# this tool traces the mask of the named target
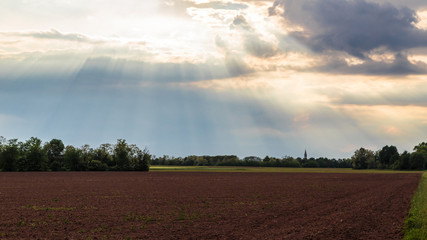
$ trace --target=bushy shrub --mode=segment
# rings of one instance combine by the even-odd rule
[[[313,160],[308,160],[307,162],[303,164],[303,167],[306,168],[317,168],[319,167],[319,163],[318,165],[317,161]]]
[[[413,152],[415,153],[412,153],[409,159],[410,168],[414,170],[421,170],[425,168],[425,164],[426,160],[424,154],[417,152]]]
[[[106,171],[108,168],[107,164],[100,162],[102,161],[96,160],[91,160],[93,161],[89,162],[88,166],[88,170],[91,171]]]

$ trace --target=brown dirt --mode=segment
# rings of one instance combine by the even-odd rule
[[[170,173],[152,172],[148,173],[128,172],[66,172],[64,173],[0,173],[0,239],[181,239],[402,239],[401,229],[410,206],[410,199],[415,191],[421,174],[321,174],[299,173]]]

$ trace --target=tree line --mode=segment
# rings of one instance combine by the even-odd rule
[[[182,158],[180,157],[172,157],[165,155],[161,157],[152,158],[152,165],[163,165],[186,166],[241,166],[264,167],[293,167],[297,168],[301,167],[312,168],[351,168],[351,164],[350,159],[344,159],[312,158],[307,159],[303,158],[295,158],[287,156],[282,158],[269,157],[269,156],[262,158],[255,156],[250,156],[240,159],[234,155],[204,156],[197,156],[193,155]]]
[[[133,144],[129,144],[123,139],[118,139],[116,144],[101,144],[98,148],[94,149],[87,145],[83,145],[80,149],[70,145],[65,146],[61,139],[54,139],[43,144],[40,139],[33,137],[24,142],[19,141],[15,139],[6,140],[4,137],[0,137],[0,169],[3,171],[148,171],[150,166],[151,156],[147,149],[142,150]]]
[[[385,146],[381,149],[375,152],[371,150],[363,148],[357,149],[351,159],[352,168],[357,169],[383,169],[406,170],[423,170],[427,168],[427,142],[422,142],[413,148],[413,152],[404,151],[403,153],[399,154],[398,150],[394,145],[389,146]]]
[[[282,158],[249,156],[241,159],[234,155],[202,156],[172,157],[165,155],[161,157],[152,156],[146,148],[142,150],[133,144],[129,144],[123,139],[118,139],[116,144],[102,144],[95,149],[86,144],[79,148],[70,145],[65,146],[61,139],[54,139],[43,144],[40,139],[33,137],[24,142],[13,139],[8,140],[0,136],[0,170],[5,171],[149,171],[150,165],[198,166],[242,166],[265,167],[330,168],[378,169],[413,170],[423,170],[427,168],[427,142],[423,142],[415,146],[412,153],[405,151],[400,154],[395,146],[385,146],[376,152],[363,148],[358,149],[350,159],[307,158],[295,158],[288,156]]]

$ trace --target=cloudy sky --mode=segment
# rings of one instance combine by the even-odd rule
[[[119,1],[89,0],[0,0],[0,136],[25,140],[33,136],[48,141],[53,138],[62,139],[66,145],[80,146],[86,144],[96,147],[103,143],[113,143],[120,138],[149,149],[153,154],[174,156],[232,154],[242,157],[252,155],[287,156],[301,157],[306,149],[310,157],[350,157],[360,146],[375,150],[387,145],[395,145],[402,152],[427,139],[427,2],[423,0],[214,0],[123,0]]]

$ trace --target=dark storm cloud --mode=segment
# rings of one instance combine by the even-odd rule
[[[392,4],[396,6],[406,6],[413,9],[426,9],[427,7],[427,2],[423,0],[404,0],[406,1],[398,0],[371,0],[372,2],[383,3],[388,3]]]
[[[235,28],[241,30],[243,34],[244,42],[244,48],[246,52],[253,56],[260,58],[268,58],[273,56],[277,54],[278,52],[277,48],[273,44],[268,42],[261,39],[259,35],[250,25],[247,21],[243,15],[237,15],[234,19],[231,28]]]
[[[371,51],[380,47],[384,47],[393,52],[398,52],[417,47],[423,47],[427,46],[427,32],[419,29],[414,26],[418,19],[415,11],[405,7],[398,8],[390,4],[381,4],[358,0],[351,1],[347,0],[276,0],[272,8],[270,8],[270,14],[275,15],[278,7],[284,7],[285,10],[283,16],[290,24],[304,27],[302,31],[296,31],[289,33],[294,37],[309,47],[316,52],[322,52],[330,50],[341,51],[363,59],[368,58],[367,54]]]
[[[407,56],[399,53],[395,55],[395,59],[393,61],[389,62],[374,61],[370,59],[365,59],[365,63],[354,65],[350,65],[342,58],[335,56],[328,56],[323,58],[323,63],[320,65],[315,67],[311,70],[323,72],[329,72],[341,74],[355,74],[376,75],[380,75],[401,76],[408,75],[427,74],[427,65],[421,62],[411,63],[407,58]]]

